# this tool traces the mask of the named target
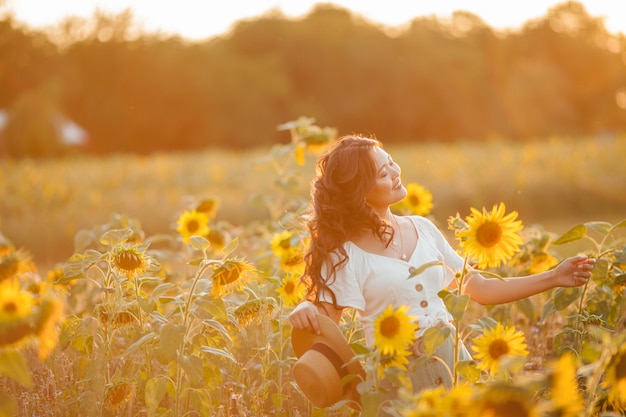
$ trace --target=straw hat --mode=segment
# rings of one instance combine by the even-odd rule
[[[356,409],[360,409],[360,395],[355,387],[366,377],[363,369],[358,361],[350,361],[354,356],[354,352],[348,344],[337,325],[329,317],[322,315],[318,315],[318,321],[322,333],[318,335],[309,331],[293,328],[291,339],[293,349],[298,358],[293,368],[294,379],[306,397],[316,406],[322,408],[328,407],[342,400],[350,400],[349,406]],[[355,375],[350,378],[345,378],[349,375]]]

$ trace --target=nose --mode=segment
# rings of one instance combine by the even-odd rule
[[[401,172],[401,167],[396,163],[394,163],[392,167],[392,170],[394,178],[396,178],[400,176]]]

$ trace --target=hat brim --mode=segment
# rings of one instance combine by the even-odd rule
[[[305,330],[295,328],[292,330],[291,341],[294,352],[298,358],[302,357],[314,344],[321,343],[333,349],[341,359],[348,373],[359,376],[364,380],[365,378],[365,373],[359,361],[353,360],[355,353],[349,345],[341,331],[335,322],[325,315],[318,314],[317,318],[321,331],[319,335]],[[348,383],[351,385],[345,399],[352,400],[360,405],[360,396],[356,390],[356,386],[361,381],[356,378]],[[350,405],[354,408],[354,404]]]

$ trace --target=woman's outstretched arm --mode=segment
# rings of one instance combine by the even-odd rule
[[[527,276],[506,278],[502,280],[494,278],[488,279],[477,273],[471,273],[466,277],[463,292],[469,294],[472,299],[480,304],[487,305],[501,304],[516,301],[537,294],[556,287],[572,287],[584,285],[590,277],[595,261],[584,256],[575,256],[565,260],[555,268],[549,271]]]

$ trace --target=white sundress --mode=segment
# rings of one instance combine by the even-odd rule
[[[421,337],[427,328],[442,325],[448,325],[455,331],[454,327],[451,323],[452,317],[437,293],[452,282],[456,273],[463,268],[463,259],[450,245],[437,227],[429,220],[420,216],[409,216],[416,229],[418,237],[415,249],[406,260],[397,259],[365,251],[349,240],[343,245],[350,259],[337,272],[334,281],[329,286],[335,294],[338,305],[357,309],[361,317],[378,317],[390,304],[395,308],[404,305],[409,307],[408,314],[419,318],[419,329],[415,337]],[[413,372],[412,378],[415,391],[443,385],[450,387],[452,383],[450,372],[442,363],[432,358]],[[451,371],[453,364],[453,345],[451,337],[436,351],[436,356],[444,360]],[[371,346],[374,342],[373,325],[370,321],[363,321],[363,328],[367,345]],[[412,270],[432,261],[440,261],[443,265],[430,267],[416,276],[408,278]],[[461,360],[472,358],[465,346],[461,346]],[[332,297],[327,293],[319,293],[320,301],[332,302]]]

